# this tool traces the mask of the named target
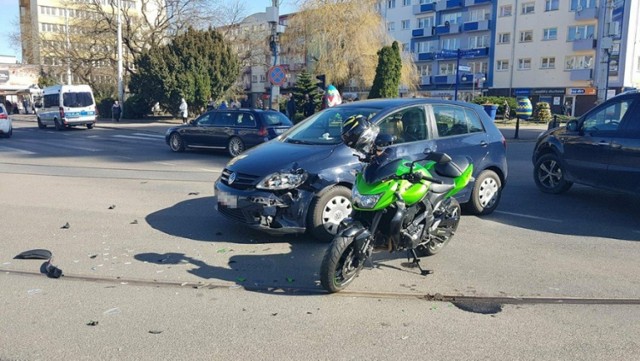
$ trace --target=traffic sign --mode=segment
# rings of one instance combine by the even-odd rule
[[[272,66],[268,71],[268,79],[271,84],[275,86],[282,86],[286,80],[286,73],[284,67],[283,67],[279,65],[275,65],[277,66]]]
[[[460,65],[459,67],[458,65],[458,70],[461,71],[465,72],[469,72],[471,71],[471,67],[469,66]]]

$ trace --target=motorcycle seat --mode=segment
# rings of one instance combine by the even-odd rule
[[[451,161],[443,164],[440,163],[435,165],[435,170],[437,174],[444,177],[453,178],[460,176],[469,165],[470,164],[469,159],[465,156],[454,156]]]

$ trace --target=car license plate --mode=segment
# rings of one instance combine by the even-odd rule
[[[80,114],[82,116],[87,116],[88,114],[88,112],[86,111],[81,111]]]
[[[221,191],[219,191],[217,195],[218,202],[222,205],[229,208],[237,208],[237,196]]]
[[[284,133],[286,129],[276,128],[275,131],[276,134],[280,134]]]

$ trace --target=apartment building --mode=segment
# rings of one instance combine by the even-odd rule
[[[640,65],[638,22],[639,0],[387,0],[378,2],[378,10],[385,20],[390,34],[403,44],[406,51],[411,51],[421,76],[420,95],[468,100],[481,94],[511,96],[528,96],[534,101],[548,101],[555,112],[560,112],[563,104],[567,105],[571,114],[578,115],[592,107],[596,102],[630,87],[639,87]]]

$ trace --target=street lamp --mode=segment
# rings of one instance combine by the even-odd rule
[[[475,97],[475,74],[472,76],[474,77],[472,85],[472,102]],[[480,83],[484,83],[486,80],[486,78],[484,76],[478,79],[478,88],[481,88]]]

